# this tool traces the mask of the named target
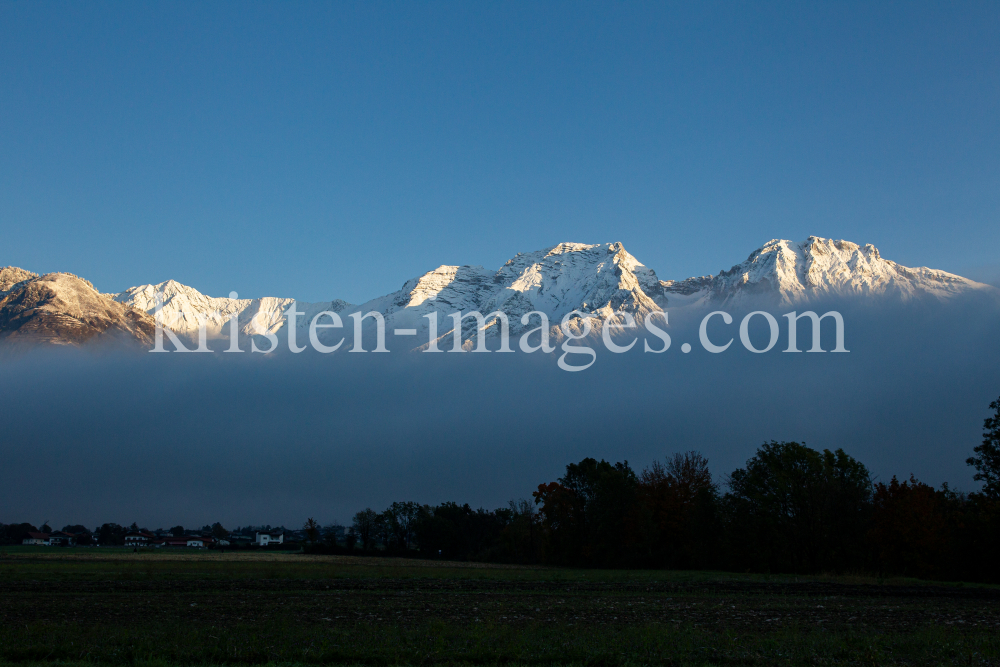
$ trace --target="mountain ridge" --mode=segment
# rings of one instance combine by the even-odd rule
[[[150,316],[156,311],[159,294],[163,325],[178,333],[194,336],[203,320],[210,337],[223,337],[227,321],[236,314],[239,331],[244,336],[268,334],[287,336],[286,316],[293,303],[302,315],[296,321],[296,329],[305,329],[318,313],[377,312],[386,320],[386,330],[412,330],[425,341],[431,332],[427,315],[438,313],[437,339],[445,340],[455,335],[449,314],[476,311],[489,316],[482,326],[470,318],[463,321],[459,339],[467,343],[481,326],[492,336],[497,330],[499,311],[507,315],[512,336],[539,323],[522,324],[521,317],[536,311],[544,312],[553,326],[573,310],[624,325],[631,316],[639,326],[652,314],[695,308],[741,308],[797,306],[829,298],[894,299],[902,302],[924,297],[942,300],[980,290],[1000,295],[999,289],[939,270],[906,267],[883,258],[875,246],[811,236],[802,242],[774,239],[753,251],[746,260],[716,274],[680,280],[662,280],[618,243],[587,244],[566,242],[528,253],[519,253],[495,271],[474,265],[443,265],[404,282],[400,289],[357,305],[338,299],[309,303],[282,297],[245,298],[208,296],[173,280],[133,287],[118,294],[100,295],[123,308],[113,329],[130,332],[142,342],[144,328],[130,329],[130,311]],[[14,267],[0,268],[0,295],[5,301],[45,277]],[[95,301],[92,305],[98,312],[104,307]],[[104,319],[116,319],[105,312]]]
[[[778,296],[779,305],[792,305],[817,297],[894,294],[904,300],[923,294],[945,299],[964,290],[992,287],[946,272],[925,267],[910,268],[882,258],[877,248],[869,243],[863,246],[847,241],[811,236],[801,243],[778,239],[773,239],[753,252],[745,261],[715,275],[689,279],[664,287],[669,292],[676,291],[685,295],[700,294],[709,301],[716,303],[738,303],[750,295],[769,293]]]

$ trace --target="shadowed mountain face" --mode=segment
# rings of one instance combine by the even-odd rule
[[[153,318],[142,312],[118,303],[96,291],[88,281],[67,273],[54,273],[11,284],[0,300],[0,341],[9,345],[30,346],[41,344],[78,346],[100,342],[113,343],[117,346],[148,348],[152,346],[155,328]],[[8,281],[20,276],[12,274]]]
[[[240,337],[267,335],[305,340],[310,323],[323,312],[332,322],[343,318],[349,339],[353,323],[345,318],[350,312],[381,314],[387,331],[409,331],[409,349],[421,349],[435,336],[444,343],[457,335],[466,349],[478,335],[497,336],[500,318],[488,316],[481,326],[473,318],[463,320],[461,331],[455,332],[451,314],[477,311],[486,315],[500,311],[508,317],[510,333],[515,337],[539,324],[536,319],[523,326],[521,317],[536,311],[547,315],[555,340],[562,336],[557,323],[575,310],[599,318],[592,324],[595,336],[603,320],[628,327],[624,312],[642,328],[647,316],[664,311],[682,317],[717,308],[744,310],[783,308],[830,301],[896,303],[920,300],[942,301],[977,293],[997,300],[1000,290],[939,270],[904,267],[881,257],[875,246],[811,237],[802,243],[774,239],[752,253],[747,260],[717,274],[679,281],[664,281],[625,250],[620,243],[594,244],[564,243],[535,252],[518,254],[496,271],[476,266],[443,266],[408,281],[397,291],[356,306],[338,300],[316,303],[297,303],[294,299],[270,297],[247,299],[209,297],[174,281],[134,287],[113,297],[114,307],[85,282],[62,273],[42,277],[14,268],[0,269],[0,294],[7,308],[0,323],[0,339],[31,332],[43,342],[77,345],[107,331],[125,333],[123,339],[151,345],[147,323],[137,313],[153,314],[160,303],[163,326],[192,338],[204,322],[209,338],[226,338],[231,330],[227,323],[234,317]],[[322,330],[317,337],[325,346],[344,336],[344,329]],[[364,321],[364,337],[373,333],[374,319]]]

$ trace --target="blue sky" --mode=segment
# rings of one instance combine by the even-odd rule
[[[811,234],[875,243],[889,259],[1000,281],[1000,3],[987,3],[392,3],[0,3],[0,264],[79,273],[107,291],[174,278],[207,293],[360,301],[397,289],[405,280],[443,263],[499,266],[513,254],[567,241],[618,241],[663,278],[680,278],[727,269],[772,237],[802,239]]]

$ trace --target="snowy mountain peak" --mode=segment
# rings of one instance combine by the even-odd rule
[[[496,274],[494,282],[499,288],[490,301],[490,309],[502,308],[508,310],[514,305],[513,311],[541,310],[553,318],[560,318],[571,311],[596,312],[609,310],[626,310],[642,315],[649,311],[661,309],[656,300],[662,295],[662,288],[654,272],[643,265],[619,243],[596,244],[563,243],[532,253],[519,254],[507,262]]]
[[[607,316],[614,311],[629,311],[640,323],[647,313],[661,310],[657,300],[664,297],[663,289],[654,272],[641,264],[618,243],[597,244],[561,243],[535,252],[519,253],[495,272],[479,266],[443,266],[406,282],[399,291],[360,305],[357,309],[362,313],[374,310],[384,315],[387,330],[412,329],[424,340],[430,325],[427,316],[436,313],[439,337],[449,336],[453,329],[451,314],[477,311],[485,315],[500,311],[507,315],[512,335],[522,329],[521,316],[533,311],[544,312],[552,324],[558,324],[564,315],[575,310]],[[492,335],[496,330],[496,318],[490,318],[487,327]],[[472,335],[475,329],[466,330],[468,322],[462,333],[463,341]]]
[[[967,290],[987,287],[947,272],[923,268],[911,269],[882,258],[877,248],[870,244],[860,245],[847,241],[811,236],[801,243],[776,238],[754,251],[745,261],[717,275],[663,283],[667,294],[686,304],[695,301],[738,304],[752,300],[776,301],[782,305],[796,304],[819,298],[892,295],[904,300],[920,296],[946,298]]]
[[[114,300],[150,314],[155,312],[157,294],[162,298],[161,318],[164,325],[176,332],[195,335],[204,318],[208,335],[214,337],[221,335],[223,327],[236,313],[239,328],[242,334],[273,333],[284,327],[286,312],[295,300],[290,298],[267,297],[252,299],[238,299],[209,297],[190,287],[173,280],[169,280],[158,284],[151,284],[134,287],[114,296]],[[352,305],[339,299],[329,302],[297,304],[298,310],[308,312],[329,310],[337,313]]]
[[[453,305],[457,308],[463,305],[472,305],[468,298],[473,298],[489,288],[494,274],[480,266],[455,266],[443,265],[405,283],[399,294],[401,295],[396,304],[401,307],[417,307],[428,301],[439,301],[441,305]]]

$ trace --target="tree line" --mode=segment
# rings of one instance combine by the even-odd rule
[[[312,518],[305,526],[307,551],[346,552],[582,567],[700,569],[786,573],[852,572],[969,581],[1000,581],[995,555],[1000,553],[1000,398],[989,406],[995,413],[984,421],[983,441],[966,462],[977,470],[973,479],[984,483],[980,492],[958,493],[945,484],[937,489],[914,478],[876,481],[864,464],[840,449],[818,451],[798,442],[768,442],[720,484],[711,473],[707,459],[697,452],[679,453],[637,472],[626,462],[611,463],[590,458],[568,465],[563,477],[538,486],[531,501],[521,499],[493,512],[451,502],[433,506],[397,501],[380,513],[369,508],[355,514],[351,526],[322,528]]]
[[[875,481],[865,465],[841,449],[818,451],[798,442],[771,442],[761,445],[745,465],[719,480],[711,474],[707,459],[695,451],[675,454],[636,472],[627,461],[614,463],[588,458],[568,465],[562,478],[539,485],[531,500],[511,501],[508,506],[490,511],[448,501],[435,506],[396,501],[380,513],[368,507],[354,515],[350,526],[321,526],[312,518],[294,535],[307,551],[383,555],[581,567],[699,569],[785,573],[849,572],[1000,583],[1000,570],[994,565],[1000,549],[1000,398],[989,405],[993,413],[984,421],[982,442],[965,462],[974,468],[981,490],[971,493],[954,492],[946,483],[937,489],[914,478]],[[62,530],[79,535],[81,544],[122,545],[126,533],[138,527],[104,524],[91,533],[82,526],[67,526]],[[0,544],[18,544],[35,527],[28,524],[0,525]],[[202,534],[220,537],[232,534],[217,523],[201,527]],[[183,526],[156,533],[185,534]],[[232,532],[253,534],[253,526]],[[39,532],[53,532],[47,524]]]

